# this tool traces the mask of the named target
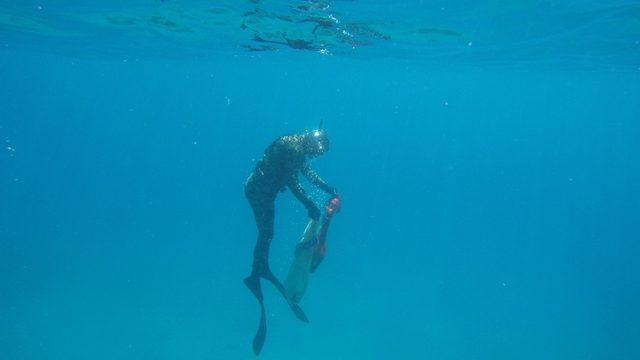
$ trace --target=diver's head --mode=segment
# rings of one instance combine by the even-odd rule
[[[329,140],[325,131],[321,129],[317,129],[309,132],[305,134],[304,141],[304,146],[305,152],[308,157],[313,158],[319,156],[323,154],[329,150]]]

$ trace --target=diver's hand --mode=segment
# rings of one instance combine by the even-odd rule
[[[339,193],[337,188],[332,187],[330,188],[329,189],[328,194],[329,194],[333,197],[340,197]]]
[[[310,205],[307,209],[309,218],[310,218],[317,221],[320,217],[320,211],[317,206],[313,205]]]

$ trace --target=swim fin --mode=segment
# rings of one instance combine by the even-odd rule
[[[285,283],[286,296],[289,302],[293,304],[298,304],[305,292],[308,284],[309,271],[311,264],[313,251],[317,241],[316,235],[318,222],[312,219],[308,223],[303,234],[294,251],[294,258],[289,270]]]
[[[284,287],[278,279],[270,271],[266,274],[253,276],[254,275],[248,277],[243,280],[244,283],[258,301],[260,306],[260,322],[252,343],[254,354],[259,355],[262,349],[266,339],[266,333],[267,329],[266,324],[266,316],[260,279],[263,278],[271,282],[287,301],[295,316],[303,322],[308,323],[309,321],[306,315],[300,306],[289,301],[286,297]]]
[[[257,331],[254,337],[252,345],[253,349],[255,355],[259,355],[262,349],[265,342],[266,336],[266,318],[264,305],[262,301],[260,303],[261,313],[259,326]]]
[[[314,272],[326,254],[326,237],[329,225],[334,214],[340,210],[340,201],[339,197],[335,196],[330,199],[325,207],[325,212],[320,227],[318,221],[310,220],[306,227],[301,239],[296,246],[294,253],[294,259],[290,267],[288,275],[285,282],[286,296],[290,303],[294,304],[298,304],[304,295],[308,285],[309,274]]]
[[[264,277],[264,278],[272,283],[285,299],[288,303],[294,314],[298,319],[306,323],[310,322],[309,321],[306,315],[300,306],[296,303],[292,303],[287,297],[285,288],[279,280],[271,273]]]
[[[326,237],[331,220],[334,214],[340,211],[341,205],[341,199],[336,196],[331,198],[325,207],[325,215],[317,236],[318,240],[313,252],[312,256],[310,272],[313,274],[326,255],[327,250],[326,245]]]
[[[259,355],[261,351],[265,341],[266,337],[266,318],[264,305],[263,300],[263,296],[261,288],[260,276],[252,276],[254,275],[248,277],[243,280],[244,284],[246,285],[259,302],[261,312],[259,326],[253,340],[253,350],[255,355]]]

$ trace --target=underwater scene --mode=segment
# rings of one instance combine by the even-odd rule
[[[326,0],[89,0],[0,0],[0,360],[330,359],[555,359],[640,360],[640,4],[629,0],[434,1]]]

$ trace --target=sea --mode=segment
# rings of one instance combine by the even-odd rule
[[[640,1],[622,0],[431,0],[219,0],[0,0],[0,359],[5,360],[431,359],[436,360],[638,360],[640,349]],[[250,273],[257,228],[242,186],[267,147],[280,136],[314,131],[321,125],[330,140],[330,151],[308,163],[327,183],[338,189],[343,207],[333,216],[327,237],[327,253],[300,302],[310,322],[297,320],[284,297],[269,282],[263,282],[268,337],[259,356],[251,349],[261,310],[242,280]],[[309,217],[304,207],[288,190],[277,195],[270,261],[274,275],[284,280]],[[321,209],[329,196],[299,175],[303,187]]]

